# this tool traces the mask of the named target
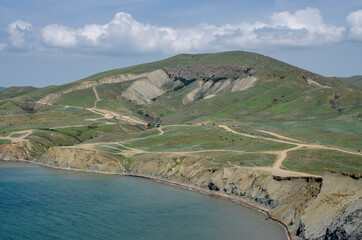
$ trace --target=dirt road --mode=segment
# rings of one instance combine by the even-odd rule
[[[93,91],[95,95],[96,99],[94,103],[94,108],[97,108],[97,102],[101,100],[100,99],[98,93],[96,89],[96,86],[94,86],[93,89]]]
[[[299,143],[291,142],[289,141],[276,139],[259,136],[251,135],[238,132],[224,125],[219,125],[219,127],[229,132],[231,132],[235,134],[242,135],[248,137],[263,139],[265,140],[277,142],[296,145],[296,147],[290,148],[285,150],[277,151],[269,151],[269,153],[275,154],[277,157],[276,161],[273,164],[272,168],[275,170],[282,170],[279,168],[281,167],[283,162],[286,158],[288,152],[293,151],[299,149],[322,149],[333,150],[356,155],[362,156],[362,153],[356,152],[351,151],[334,147],[330,147],[322,145],[315,144]],[[300,140],[293,139],[282,135],[262,130],[258,130],[283,139],[289,139],[289,140],[301,142]]]
[[[4,137],[0,136],[0,139],[6,139],[12,141],[18,142],[25,141],[29,141],[24,138],[28,137],[31,134],[33,133],[33,129],[29,129],[31,130],[26,130],[14,132],[10,133],[8,136]],[[14,136],[14,135],[20,135],[15,137]]]

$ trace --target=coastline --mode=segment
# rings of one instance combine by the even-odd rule
[[[276,222],[282,226],[286,234],[288,240],[293,240],[293,237],[284,223],[274,218],[270,215],[268,210],[250,203],[248,203],[230,195],[212,191],[205,189],[180,183],[167,180],[160,178],[138,174],[129,173],[118,173],[99,171],[84,170],[80,169],[72,168],[64,168],[45,164],[31,161],[18,159],[16,160],[8,160],[0,159],[0,161],[13,162],[23,162],[40,166],[54,169],[70,171],[77,172],[91,173],[100,174],[111,175],[126,176],[146,179],[166,184],[174,186],[192,191],[198,192],[212,197],[216,197],[231,201],[236,203],[256,210],[266,215],[268,219]]]

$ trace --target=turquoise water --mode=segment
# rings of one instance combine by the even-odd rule
[[[265,220],[265,215],[257,211],[232,202],[150,180],[121,176],[82,173],[51,169],[20,162],[10,162],[0,161],[0,239],[117,239],[211,239],[280,240],[287,239],[283,228],[278,224],[270,220]]]

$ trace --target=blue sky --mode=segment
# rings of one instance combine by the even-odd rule
[[[198,53],[237,50],[251,51],[270,56],[305,69],[327,76],[348,76],[362,74],[362,2],[358,0],[295,0],[291,1],[283,0],[270,1],[234,0],[220,1],[210,0],[176,1],[156,0],[150,1],[138,0],[0,0],[0,86],[26,85],[43,86],[71,82],[101,71],[162,59],[181,53]]]

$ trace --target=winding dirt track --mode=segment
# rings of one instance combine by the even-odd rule
[[[33,133],[33,129],[29,129],[31,130],[26,130],[14,132],[10,133],[8,136],[4,137],[1,137],[0,135],[0,139],[5,139],[17,142],[25,141],[29,141],[24,138],[28,137],[28,136]],[[15,137],[13,136],[16,135],[21,135],[17,137]]]
[[[158,127],[157,130],[160,132],[159,135],[163,135],[164,134],[164,130],[163,132],[162,127]]]
[[[265,137],[238,132],[225,125],[219,125],[219,127],[224,130],[231,133],[251,138],[258,139],[293,145],[295,146],[284,150],[270,151],[248,152],[246,153],[256,153],[272,154],[276,156],[276,159],[271,167],[250,167],[232,166],[238,168],[249,168],[255,170],[262,170],[276,175],[285,176],[308,176],[321,177],[316,175],[305,173],[281,169],[283,162],[287,157],[288,152],[300,149],[320,149],[333,150],[355,155],[362,156],[362,153],[352,151],[339,148],[315,144],[303,143],[299,140],[284,136],[280,134],[263,130],[258,130],[259,132],[266,133],[277,138]],[[118,149],[107,145],[112,144],[117,144],[127,150],[120,151],[120,154],[127,156],[131,156],[136,154],[145,153],[185,155],[198,153],[215,152],[228,152],[245,153],[247,152],[241,150],[223,149],[214,149],[193,151],[175,152],[151,152],[140,149],[132,148],[123,145],[122,142],[107,142],[101,143],[82,144],[71,146],[75,148],[90,149],[98,151],[108,152],[104,150],[98,150],[95,146],[102,145],[109,148]],[[97,103],[100,99],[95,86],[92,88],[96,98],[93,108],[85,108],[76,106],[60,105],[53,105],[56,106],[61,106],[66,108],[71,107],[79,109],[83,109],[94,113],[100,115],[105,119],[119,119],[132,124],[138,124],[147,125],[146,121],[130,116],[124,116],[109,110],[101,109],[97,108]],[[0,139],[7,139],[16,142],[29,141],[24,139],[33,133],[33,129],[15,132],[14,132],[5,137],[0,137]],[[165,133],[162,128],[171,127],[193,127],[199,125],[167,125],[156,128],[161,136]],[[54,127],[58,128],[84,126],[84,125],[70,125],[64,126]],[[104,124],[113,124],[115,123],[107,122]],[[18,137],[14,137],[14,135],[19,135]],[[54,104],[46,104],[50,106]]]
[[[98,93],[96,89],[96,86],[95,86],[92,88],[95,95],[96,99],[94,103],[94,108],[97,108],[97,102],[101,100],[100,99]]]
[[[98,115],[102,115],[102,118],[98,119],[89,119],[87,120],[93,121],[103,119],[108,119],[106,120],[113,119],[118,119],[124,121],[128,123],[135,124],[147,125],[147,122],[133,116],[124,116],[112,111],[103,109],[95,108],[98,101],[100,101],[98,94],[95,90],[95,94],[97,93],[96,98],[98,98],[99,100],[96,100],[93,108],[87,108],[76,106],[66,105],[52,104],[40,102],[36,102],[43,105],[58,106],[66,108],[73,108],[85,110],[89,111]]]
[[[131,156],[135,154],[144,153],[164,154],[185,155],[193,154],[197,153],[216,152],[225,152],[248,153],[253,153],[272,154],[276,156],[276,160],[271,167],[245,167],[237,166],[233,165],[233,167],[240,168],[249,168],[255,170],[259,170],[281,176],[303,176],[307,177],[311,176],[315,177],[319,177],[321,176],[306,173],[293,171],[289,170],[284,170],[280,168],[283,162],[286,158],[288,152],[293,151],[300,149],[322,149],[333,150],[347,153],[362,156],[362,154],[360,153],[342,149],[334,147],[329,147],[322,145],[314,144],[300,143],[301,141],[296,139],[290,138],[279,134],[261,130],[260,131],[282,139],[277,139],[266,137],[252,135],[238,132],[224,125],[219,125],[219,127],[225,130],[234,134],[240,135],[252,138],[256,138],[265,140],[277,142],[286,144],[295,145],[294,147],[284,150],[268,151],[250,152],[246,152],[241,150],[223,149],[215,149],[192,151],[183,151],[177,152],[173,151],[169,152],[165,151],[161,152],[151,152],[140,149],[133,148],[125,146],[121,143],[116,143],[126,149],[122,151],[123,155]],[[169,125],[167,126],[158,127],[159,135],[165,134],[162,128],[169,127],[192,127],[196,125]],[[232,164],[229,162],[230,166]],[[297,142],[290,142],[295,141]]]
[[[279,134],[272,132],[258,129],[259,132],[266,133],[279,138],[282,139],[293,141],[300,142],[302,141],[295,139],[289,137],[283,136]]]
[[[273,164],[271,168],[275,171],[279,172],[280,174],[280,171],[286,171],[279,168],[281,167],[283,162],[286,158],[288,152],[293,151],[299,149],[320,149],[333,150],[342,152],[350,154],[362,156],[362,153],[346,150],[334,147],[330,147],[322,145],[315,144],[297,143],[283,140],[275,139],[264,137],[240,133],[224,125],[219,125],[219,127],[224,129],[229,132],[240,135],[254,137],[252,138],[257,138],[266,140],[271,141],[283,143],[296,145],[296,147],[290,148],[285,150],[275,151],[269,151],[269,153],[275,154],[277,157],[276,161]],[[258,130],[272,135],[280,138],[287,139],[300,142],[299,140],[294,139],[283,136],[279,134],[274,133],[262,130]],[[261,168],[264,169],[266,168]]]

